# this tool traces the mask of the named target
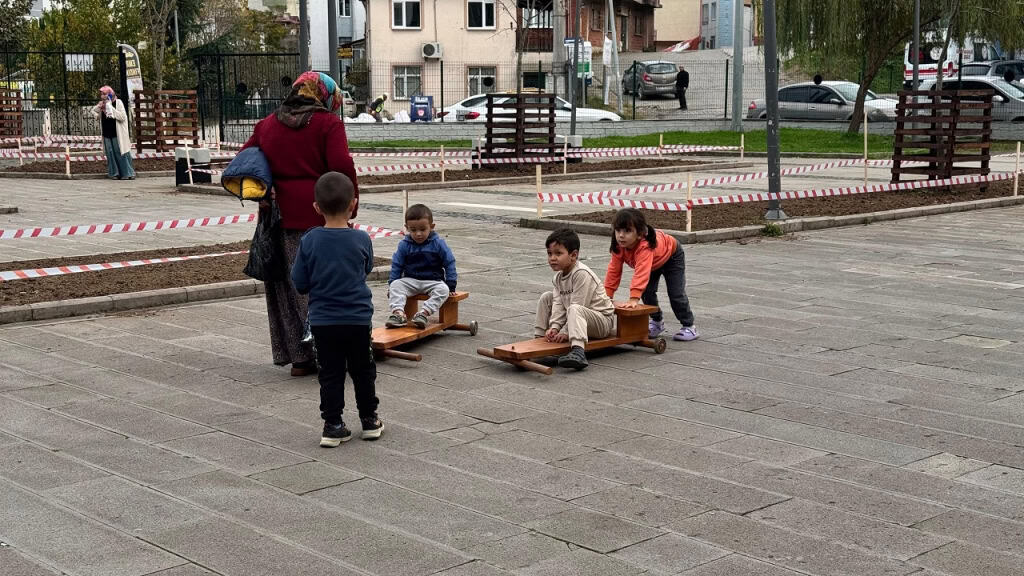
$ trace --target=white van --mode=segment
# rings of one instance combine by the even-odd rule
[[[932,32],[923,34],[919,48],[919,80],[929,80],[935,78],[939,67],[944,41],[942,35]],[[985,39],[966,37],[963,49],[963,63],[984,62],[1003,59],[995,45]],[[956,75],[960,60],[961,46],[954,40],[950,42],[946,58],[942,65],[943,77],[952,77]],[[913,78],[913,63],[911,55],[911,43],[907,42],[904,52],[904,86],[908,90]]]

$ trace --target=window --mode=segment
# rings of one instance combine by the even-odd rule
[[[712,2],[711,4],[710,17],[711,21],[716,21],[717,19],[717,2]]]
[[[392,0],[392,28],[396,29],[409,28],[415,28],[417,29],[421,27],[420,18],[420,0]]]
[[[339,15],[342,17],[352,17],[351,4],[351,0],[339,0],[338,4],[339,8]]]
[[[495,29],[495,0],[468,0],[468,29]]]
[[[793,87],[780,90],[779,95],[779,102],[792,102],[807,103],[810,95],[810,87]]]
[[[600,7],[595,6],[590,8],[590,30],[594,31],[598,31],[602,30],[603,24],[602,12]]]
[[[643,14],[638,13],[634,13],[634,34],[638,36],[644,35],[645,29],[645,24],[646,20]]]
[[[523,88],[527,88],[546,89],[546,76],[544,72],[531,72],[523,71]]]
[[[420,93],[421,85],[421,67],[417,66],[397,66],[393,68],[394,86],[394,99],[408,99],[412,96]]]
[[[716,45],[716,36],[711,36],[708,48],[710,49],[714,49]]]
[[[524,8],[522,10],[522,20],[524,28],[552,28],[553,16],[552,10],[543,10]]]
[[[812,87],[809,99],[811,103],[829,104],[831,100],[835,99],[836,100],[843,101],[837,94],[830,89],[821,87]]]
[[[496,90],[496,67],[468,67],[468,83],[469,95],[491,93]]]
[[[707,4],[701,4],[701,23],[706,26],[709,22],[708,17],[708,8],[709,8]]]

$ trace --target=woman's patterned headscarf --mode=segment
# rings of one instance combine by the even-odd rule
[[[113,90],[109,85],[103,85],[99,90],[105,99],[109,96],[113,96],[113,100],[117,99],[116,93]]]
[[[307,124],[313,113],[320,111],[328,111],[333,112],[340,108],[342,99],[334,80],[327,74],[311,71],[307,71],[300,75],[293,84],[290,93],[276,112],[276,116],[279,121],[292,128],[301,128]]]

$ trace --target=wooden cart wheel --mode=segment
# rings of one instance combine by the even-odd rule
[[[658,338],[655,342],[654,350],[657,354],[661,354],[665,352],[667,347],[667,341],[663,338]]]
[[[472,336],[476,336],[478,332],[479,327],[477,321],[471,321],[469,324],[469,334]]]

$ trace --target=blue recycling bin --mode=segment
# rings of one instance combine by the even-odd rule
[[[433,96],[413,96],[410,101],[410,114],[411,122],[415,122],[419,121],[426,122],[431,122],[433,114]]]

